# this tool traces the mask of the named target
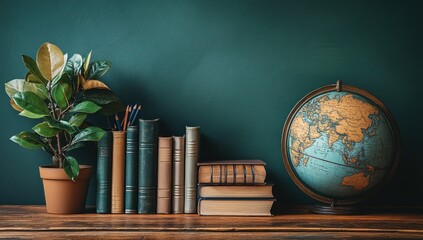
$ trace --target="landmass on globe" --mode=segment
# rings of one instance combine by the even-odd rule
[[[379,183],[389,171],[394,157],[394,141],[391,127],[384,114],[377,105],[368,99],[358,94],[347,92],[329,92],[314,97],[301,106],[294,117],[289,128],[287,141],[289,160],[296,174],[302,182],[314,191],[326,197],[335,198],[349,198],[367,191],[371,189]]]

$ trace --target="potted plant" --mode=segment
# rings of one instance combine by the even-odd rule
[[[79,165],[77,160],[67,153],[72,150],[83,146],[86,141],[99,141],[105,133],[101,128],[87,125],[85,120],[88,115],[98,112],[109,114],[124,110],[118,98],[99,78],[109,70],[112,62],[106,61],[98,61],[90,62],[91,52],[84,58],[80,54],[75,54],[69,59],[58,47],[50,43],[44,43],[39,48],[35,60],[29,56],[23,55],[23,62],[28,71],[24,79],[15,79],[5,83],[5,89],[10,99],[10,104],[21,116],[41,121],[33,127],[31,131],[23,131],[9,138],[14,142],[25,148],[32,149],[42,149],[52,155],[53,166],[40,166],[40,175],[43,180],[47,209],[48,213],[75,213],[84,211],[89,180],[92,166]],[[82,196],[76,195],[81,192]]]

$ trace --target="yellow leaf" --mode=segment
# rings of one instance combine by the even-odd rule
[[[13,99],[10,99],[10,103],[13,109],[14,108],[16,111],[21,112],[24,110],[17,105],[16,104]]]
[[[110,89],[107,85],[102,82],[98,80],[87,80],[89,81],[85,81],[82,86],[83,86],[84,90],[93,89],[93,88],[102,89],[107,89],[111,90]]]
[[[47,43],[42,44],[38,50],[36,58],[36,61],[39,69],[44,78],[50,81],[55,77],[61,72],[65,65],[65,61],[64,56],[61,50],[56,46],[50,43],[46,42]]]
[[[84,74],[85,78],[87,78],[89,70],[88,67],[89,69],[89,65],[91,57],[92,51],[90,51],[84,64]]]
[[[25,80],[28,82],[39,83],[43,83],[42,80],[41,80],[37,77],[31,73],[29,71],[25,77]]]

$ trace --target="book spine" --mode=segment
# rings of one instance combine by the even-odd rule
[[[151,120],[147,120],[139,119],[139,155],[138,190],[138,213],[145,213],[147,214],[156,213],[157,187],[157,157],[158,125],[159,119]]]
[[[196,213],[196,197],[197,175],[197,164],[199,156],[200,127],[186,127],[186,142],[185,161],[186,159],[185,165],[186,169],[185,170],[185,180],[184,203],[185,201],[184,208],[184,213]]]
[[[173,175],[172,173],[173,178],[172,185],[172,213],[184,213],[184,174],[185,166],[184,168],[185,162],[185,135],[180,137],[173,137]]]
[[[172,169],[172,137],[159,137],[158,148],[158,168],[157,191],[157,213],[170,213],[171,201],[170,203],[171,197],[171,183],[172,177],[171,179]]]
[[[97,162],[97,189],[96,208],[96,212],[103,214],[111,212],[111,180],[112,158],[112,151],[113,139],[112,132],[108,131],[98,143]]]
[[[241,185],[239,184],[250,185],[263,184],[264,182],[263,174],[265,173],[264,165],[244,164],[212,164],[208,165],[203,164],[199,166],[198,183],[207,183],[221,185]],[[259,172],[259,177],[257,172],[257,171]]]
[[[126,157],[125,166],[126,164],[125,171],[125,213],[129,214],[132,213],[137,213],[137,204],[138,196],[137,192],[138,188],[138,143],[139,133],[138,126],[129,126],[127,130],[126,137]]]
[[[112,173],[112,184],[111,213],[124,213],[124,190],[125,178],[124,180],[125,172],[125,132],[121,131],[113,131],[113,136]]]

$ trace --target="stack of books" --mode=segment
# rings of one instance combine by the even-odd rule
[[[137,213],[142,214],[165,213],[196,213],[197,161],[198,163],[200,132],[199,127],[186,127],[186,135],[175,137],[159,137],[159,119],[149,120],[140,119],[139,126],[130,126],[124,131],[115,131],[107,132],[103,138],[99,141],[98,148],[97,179],[97,213]]]
[[[271,216],[271,209],[275,199],[272,192],[273,185],[265,182],[266,174],[265,163],[260,160],[229,160],[225,161],[215,161],[202,163],[198,163],[198,205],[197,210],[199,215],[222,215],[245,216]]]

